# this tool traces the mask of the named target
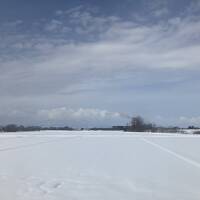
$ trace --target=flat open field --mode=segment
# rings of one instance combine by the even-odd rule
[[[43,131],[45,132],[15,133],[1,133],[0,138],[0,199],[5,200],[134,200],[200,200],[200,137],[193,135],[182,135],[158,134],[154,135],[146,133],[140,134],[135,133],[90,131],[77,132],[57,131]]]

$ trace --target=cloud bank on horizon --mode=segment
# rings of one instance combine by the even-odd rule
[[[127,120],[124,113],[128,116],[140,114],[148,119],[160,124],[195,125],[200,125],[198,108],[200,96],[200,81],[199,77],[200,73],[200,1],[175,1],[168,0],[156,1],[131,1],[127,0],[123,2],[110,0],[105,3],[99,3],[95,1],[57,1],[50,0],[49,5],[46,0],[42,3],[38,1],[19,2],[14,14],[1,12],[0,31],[0,90],[1,94],[0,105],[0,120],[2,124],[10,123],[63,125],[84,126],[103,126],[111,124],[125,124]],[[12,3],[2,1],[2,9]],[[32,13],[27,12],[32,4]]]

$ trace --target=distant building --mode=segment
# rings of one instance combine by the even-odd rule
[[[120,130],[118,131],[122,130],[120,131],[125,131],[130,127],[126,126],[112,126],[112,130]]]

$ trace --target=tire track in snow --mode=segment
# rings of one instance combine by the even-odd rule
[[[141,140],[148,144],[149,144],[171,155],[172,155],[180,160],[181,160],[195,167],[200,168],[200,163],[187,157],[177,153],[173,151],[158,144],[148,140],[144,138],[141,138]]]

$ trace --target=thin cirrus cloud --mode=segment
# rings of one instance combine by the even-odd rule
[[[182,13],[181,15],[168,17],[165,21],[159,19],[154,23],[145,22],[140,24],[135,18],[124,19],[118,16],[113,15],[107,16],[96,13],[91,9],[86,9],[82,6],[68,10],[57,10],[51,19],[40,20],[31,24],[29,30],[24,30],[25,25],[22,20],[8,23],[1,27],[7,35],[7,37],[2,37],[0,48],[2,52],[0,59],[1,68],[2,72],[0,76],[0,89],[4,100],[3,105],[6,105],[6,98],[12,98],[20,103],[25,97],[31,106],[33,99],[43,98],[45,95],[60,102],[65,108],[64,102],[56,97],[60,94],[73,93],[73,87],[76,91],[80,91],[84,85],[93,81],[100,81],[110,84],[104,88],[115,87],[114,79],[117,77],[123,76],[140,73],[145,74],[145,71],[154,71],[168,83],[176,77],[169,77],[163,78],[166,70],[180,72],[184,71],[199,73],[200,60],[199,56],[200,48],[200,24],[198,15],[193,15],[192,8]],[[167,16],[170,12],[168,8],[164,8],[159,10],[153,9],[154,16]],[[146,85],[152,85],[152,78],[146,78],[144,81]],[[98,82],[94,86],[91,91],[98,90]],[[49,110],[49,112],[45,111],[48,116],[56,110]],[[129,84],[138,85],[137,79]],[[41,110],[41,104],[38,100],[38,110]],[[51,102],[51,107],[58,107]],[[89,118],[89,115],[85,116],[81,115],[81,117]],[[84,88],[86,91],[91,89],[89,85],[89,88]],[[92,115],[96,112],[86,112]],[[101,114],[96,114],[96,116],[101,118]],[[159,76],[154,78],[159,80]],[[68,105],[73,102],[67,102]],[[71,113],[66,110],[65,113]],[[49,107],[46,103],[45,107]],[[71,115],[73,119],[74,114]]]
[[[102,25],[96,22],[101,21],[103,25],[109,22],[110,26],[105,29],[103,33],[99,32],[99,39],[92,42],[82,42],[68,41],[68,39],[62,41],[50,38],[30,41],[22,41],[22,52],[23,50],[23,44],[30,47],[28,50],[33,57],[30,60],[30,56],[17,58],[8,62],[1,61],[3,68],[8,68],[7,72],[10,76],[24,73],[33,77],[26,81],[36,82],[49,76],[52,80],[57,75],[75,75],[80,73],[84,75],[85,71],[89,69],[97,76],[103,73],[109,73],[114,74],[122,71],[127,72],[134,70],[142,70],[146,68],[165,69],[198,69],[200,62],[198,53],[200,49],[198,44],[200,28],[199,21],[191,19],[187,17],[183,18],[170,19],[167,24],[145,25],[140,26],[134,23],[118,20],[113,22],[107,21],[103,17],[102,21],[100,17],[97,19],[88,14],[81,24],[87,24],[87,19],[93,28],[92,30],[98,31],[98,27]],[[82,16],[80,11],[75,15],[75,19]],[[90,37],[94,36],[87,30]],[[62,25],[57,20],[56,24]],[[82,32],[86,31],[82,26]],[[55,23],[53,20],[49,23]],[[52,74],[56,74],[53,78]],[[80,32],[80,30],[75,31]]]

